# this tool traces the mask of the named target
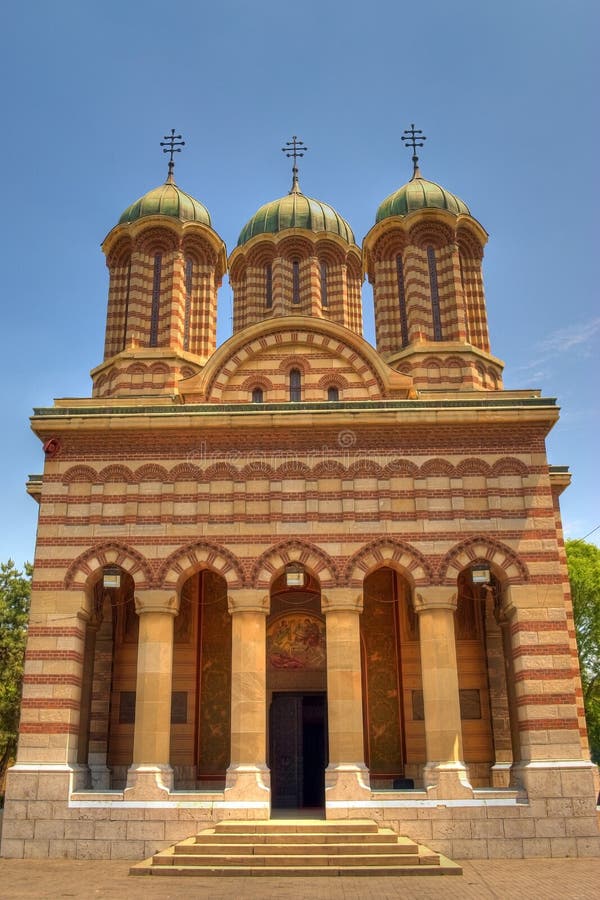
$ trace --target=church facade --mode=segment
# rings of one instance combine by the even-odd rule
[[[143,857],[223,818],[265,819],[293,809],[330,818],[371,817],[452,857],[597,855],[597,771],[589,758],[558,497],[570,480],[567,469],[548,465],[544,439],[559,417],[556,402],[535,391],[503,389],[503,363],[491,353],[482,276],[485,231],[461,199],[420,174],[415,157],[413,178],[383,201],[360,248],[348,223],[330,205],[304,195],[299,185],[294,138],[293,186],[288,194],[261,207],[245,226],[229,259],[204,205],[176,186],[171,163],[167,181],[128,207],[102,244],[110,276],[104,361],[92,371],[92,398],[57,400],[52,408],[36,409],[32,422],[46,455],[43,476],[29,478],[28,489],[40,505],[18,756],[8,776],[2,844],[3,856]],[[217,291],[227,270],[233,291],[233,337],[216,348]],[[374,292],[376,349],[362,337],[361,285],[366,274]]]

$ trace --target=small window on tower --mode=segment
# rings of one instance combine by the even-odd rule
[[[272,289],[272,265],[268,264],[265,269],[265,277],[266,297],[265,304],[267,309],[271,309],[273,304]]]
[[[300,402],[302,398],[301,395],[302,386],[301,381],[301,373],[299,369],[292,369],[289,374],[289,394],[291,402]]]
[[[263,403],[264,398],[263,389],[259,387],[255,387],[252,392],[252,403]]]
[[[299,265],[299,261],[295,260],[292,264],[292,278],[293,282],[292,287],[292,304],[300,304],[300,288]]]
[[[322,307],[328,307],[327,279],[327,265],[323,260],[320,265],[320,273],[321,295],[321,303]]]
[[[335,386],[330,386],[327,391],[327,398],[329,402],[334,402],[339,401],[339,389]]]

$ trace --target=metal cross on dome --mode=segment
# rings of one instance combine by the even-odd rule
[[[168,168],[168,179],[173,177],[174,166],[173,155],[176,152],[181,152],[181,147],[185,145],[185,141],[181,140],[182,136],[181,134],[175,134],[175,129],[171,129],[171,134],[163,136],[165,140],[160,142],[160,146],[163,147],[163,153],[170,153],[170,158]]]
[[[413,178],[421,176],[420,175],[418,164],[419,158],[416,153],[416,148],[422,148],[427,138],[421,129],[415,129],[414,123],[411,123],[410,129],[406,129],[402,134],[401,139],[406,147],[411,147],[413,151],[412,161],[413,163]]]
[[[292,140],[286,142],[285,146],[280,149],[288,156],[286,157],[293,157],[294,161],[293,166],[293,180],[291,192],[300,191],[298,177],[297,158],[301,158],[308,149],[296,135],[293,135]]]

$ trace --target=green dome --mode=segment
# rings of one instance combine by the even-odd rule
[[[205,206],[197,200],[180,189],[173,181],[168,180],[163,184],[151,190],[128,207],[122,214],[119,220],[119,224],[133,222],[147,216],[156,215],[168,216],[183,221],[193,221],[210,226],[211,222],[209,213]]]
[[[390,195],[382,202],[377,211],[376,222],[392,216],[404,216],[417,210],[428,208],[445,209],[457,215],[461,214],[470,215],[469,209],[462,200],[436,183],[423,179],[419,174],[406,184]]]
[[[355,243],[354,235],[348,223],[329,205],[321,201],[306,196],[294,187],[291,192],[285,196],[261,206],[241,231],[238,241],[238,247],[257,235],[277,233],[290,228],[306,229],[316,233],[327,232],[337,235],[349,243]]]

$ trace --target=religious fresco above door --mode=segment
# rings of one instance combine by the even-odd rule
[[[326,665],[326,647],[325,622],[316,616],[308,613],[292,613],[280,615],[269,624],[267,631],[267,658],[269,666],[276,669],[324,670]]]

